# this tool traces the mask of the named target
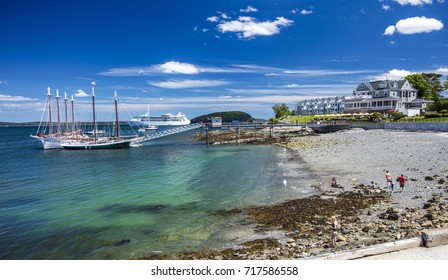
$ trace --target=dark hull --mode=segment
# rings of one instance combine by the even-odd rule
[[[86,142],[62,144],[61,146],[65,149],[72,150],[87,150],[108,149],[126,149],[130,147],[131,140],[121,140],[121,141],[117,141],[102,143]]]

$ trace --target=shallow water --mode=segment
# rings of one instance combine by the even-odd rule
[[[268,146],[209,146],[191,141],[192,131],[148,142],[145,147],[122,150],[71,151],[67,150],[42,150],[35,139],[29,137],[32,127],[7,127],[0,129],[0,239],[0,259],[125,259],[162,253],[174,256],[179,253],[207,248],[219,248],[230,246],[243,237],[248,238],[254,235],[250,225],[245,224],[240,216],[226,216],[213,214],[218,210],[273,203],[310,194],[312,190],[302,182],[307,172],[298,165],[291,165],[288,154],[284,148]]]

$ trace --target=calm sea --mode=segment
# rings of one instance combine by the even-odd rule
[[[255,238],[254,230],[238,216],[216,215],[216,211],[272,203],[311,194],[311,190],[303,183],[306,173],[299,163],[291,164],[285,149],[271,146],[208,146],[192,141],[193,131],[170,136],[149,142],[144,147],[121,150],[72,151],[66,150],[42,150],[35,139],[28,137],[34,130],[30,127],[3,127],[0,131],[0,259],[126,259],[162,253],[173,257],[177,254],[208,248],[217,249],[229,247],[246,238]]]

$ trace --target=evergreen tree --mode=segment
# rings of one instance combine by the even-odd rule
[[[440,80],[442,76],[441,74],[431,73],[422,73],[409,75],[404,78],[409,81],[412,85],[412,86],[418,90],[418,98],[424,98],[430,100],[437,101],[442,97],[441,93],[446,87],[447,81],[443,86]]]

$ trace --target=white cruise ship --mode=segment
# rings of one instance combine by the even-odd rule
[[[151,125],[158,126],[171,126],[186,125],[190,124],[190,121],[184,114],[180,113],[176,114],[178,115],[174,115],[170,113],[163,114],[159,117],[152,117],[147,113],[145,114],[137,117],[133,117],[129,122],[131,126],[146,127]]]

